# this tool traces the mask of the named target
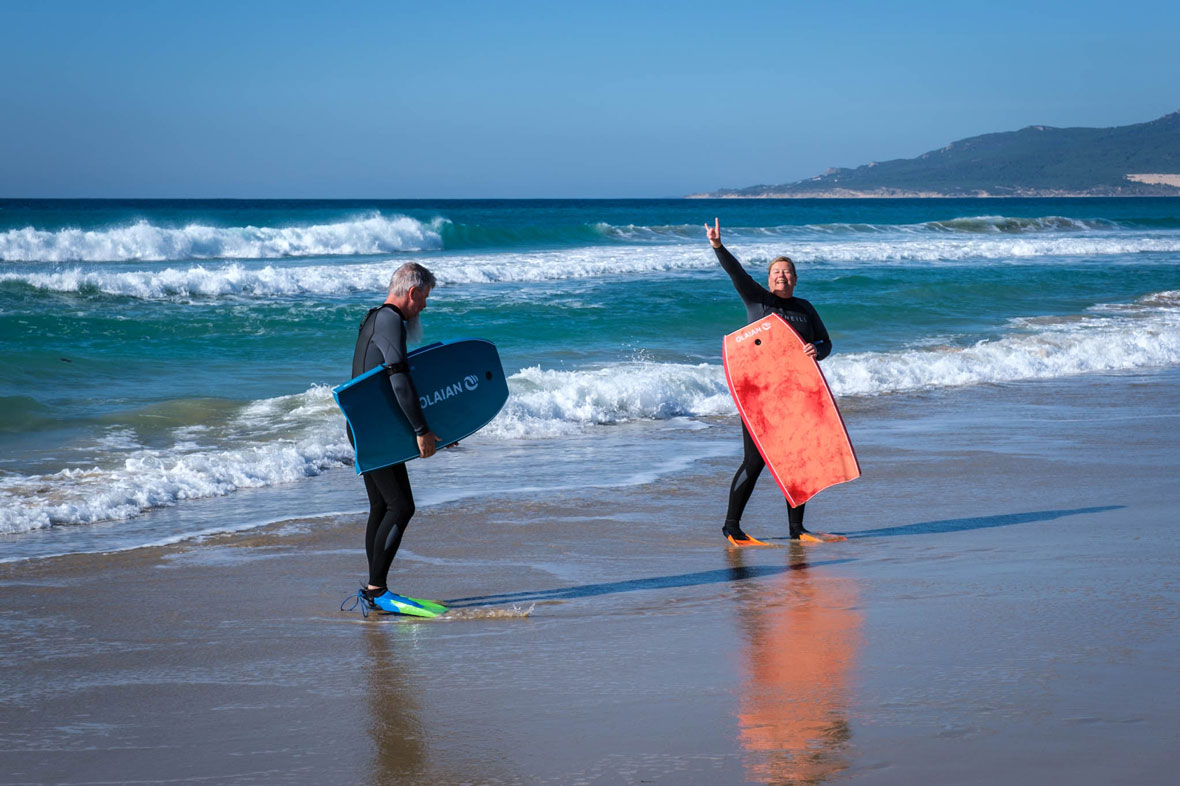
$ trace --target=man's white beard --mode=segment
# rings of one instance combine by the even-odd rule
[[[406,320],[406,335],[408,344],[416,344],[421,343],[423,336],[423,332],[421,322],[420,315],[416,315]]]

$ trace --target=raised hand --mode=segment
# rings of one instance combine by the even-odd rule
[[[713,248],[720,248],[722,244],[721,241],[721,234],[719,224],[719,218],[715,218],[715,227],[709,227],[706,222],[705,226],[708,239]]]

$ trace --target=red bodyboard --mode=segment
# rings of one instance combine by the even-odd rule
[[[837,405],[817,362],[803,352],[805,344],[796,331],[779,315],[772,314],[726,336],[723,343],[723,359],[728,385],[741,417],[780,488],[792,506],[800,505],[825,488],[860,477],[859,466]]]

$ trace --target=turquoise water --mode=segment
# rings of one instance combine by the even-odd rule
[[[429,266],[441,280],[425,314],[426,340],[477,336],[497,343],[511,381],[506,411],[458,457],[414,465],[424,501],[491,492],[546,493],[560,467],[576,486],[579,467],[611,459],[611,473],[592,473],[601,485],[643,482],[701,457],[732,451],[734,416],[720,368],[720,337],[742,325],[744,310],[704,240],[703,223],[719,217],[726,243],[759,280],[769,259],[786,252],[799,264],[798,294],[816,304],[833,337],[835,352],[822,366],[845,409],[897,393],[1165,368],[1180,364],[1180,200],[720,200],[352,202],[280,201],[0,201],[0,532],[6,558],[100,548],[124,548],[216,529],[225,518],[252,527],[268,517],[257,510],[361,508],[342,481],[334,497],[317,478],[348,478],[350,454],[329,389],[347,378],[356,326],[366,309],[380,302],[391,270],[410,258]],[[631,450],[646,428],[682,434],[676,456]],[[481,465],[495,455],[495,472]]]

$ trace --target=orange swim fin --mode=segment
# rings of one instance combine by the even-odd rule
[[[734,547],[763,546],[769,546],[773,545],[761,541],[747,535],[744,540],[737,540],[731,535],[726,535],[727,539]]]
[[[804,532],[799,535],[799,542],[815,543],[834,542],[847,541],[846,537],[841,535],[817,532]]]

